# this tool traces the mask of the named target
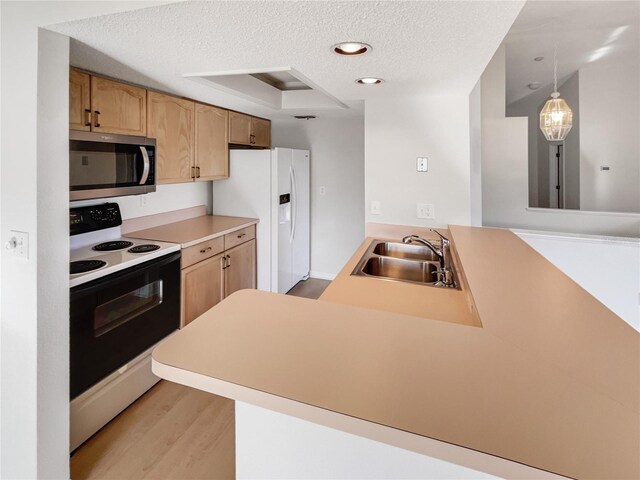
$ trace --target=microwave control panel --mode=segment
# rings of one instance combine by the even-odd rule
[[[105,203],[103,204],[71,208],[70,211],[70,234],[73,235],[95,231],[118,226],[122,224],[122,219],[118,203]]]

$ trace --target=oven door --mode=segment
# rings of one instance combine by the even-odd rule
[[[72,399],[143,352],[178,328],[180,320],[180,251],[107,276],[71,289],[70,314],[70,395]]]
[[[155,151],[154,140],[145,138],[117,135],[99,135],[87,132],[74,132],[70,137],[69,161],[70,175],[70,199],[75,200],[147,193],[155,190]]]

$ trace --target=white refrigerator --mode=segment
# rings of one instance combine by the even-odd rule
[[[257,259],[257,289],[285,293],[301,280],[308,278],[310,265],[310,151],[285,148],[275,148],[271,150],[230,150],[230,179],[213,182],[213,214],[259,218],[260,222],[256,227]]]

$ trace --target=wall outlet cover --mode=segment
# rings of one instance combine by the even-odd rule
[[[380,215],[381,213],[381,202],[379,201],[372,201],[371,204],[371,214],[374,215]]]
[[[417,206],[416,217],[422,219],[435,219],[435,212],[434,205],[430,204],[418,203]]]
[[[418,172],[427,172],[428,170],[428,157],[417,157],[417,164],[416,162]]]

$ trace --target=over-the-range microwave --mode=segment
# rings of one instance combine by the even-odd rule
[[[155,180],[155,150],[156,140],[144,137],[76,131],[70,131],[69,165],[70,171],[70,200],[78,200],[140,194],[156,191]]]

